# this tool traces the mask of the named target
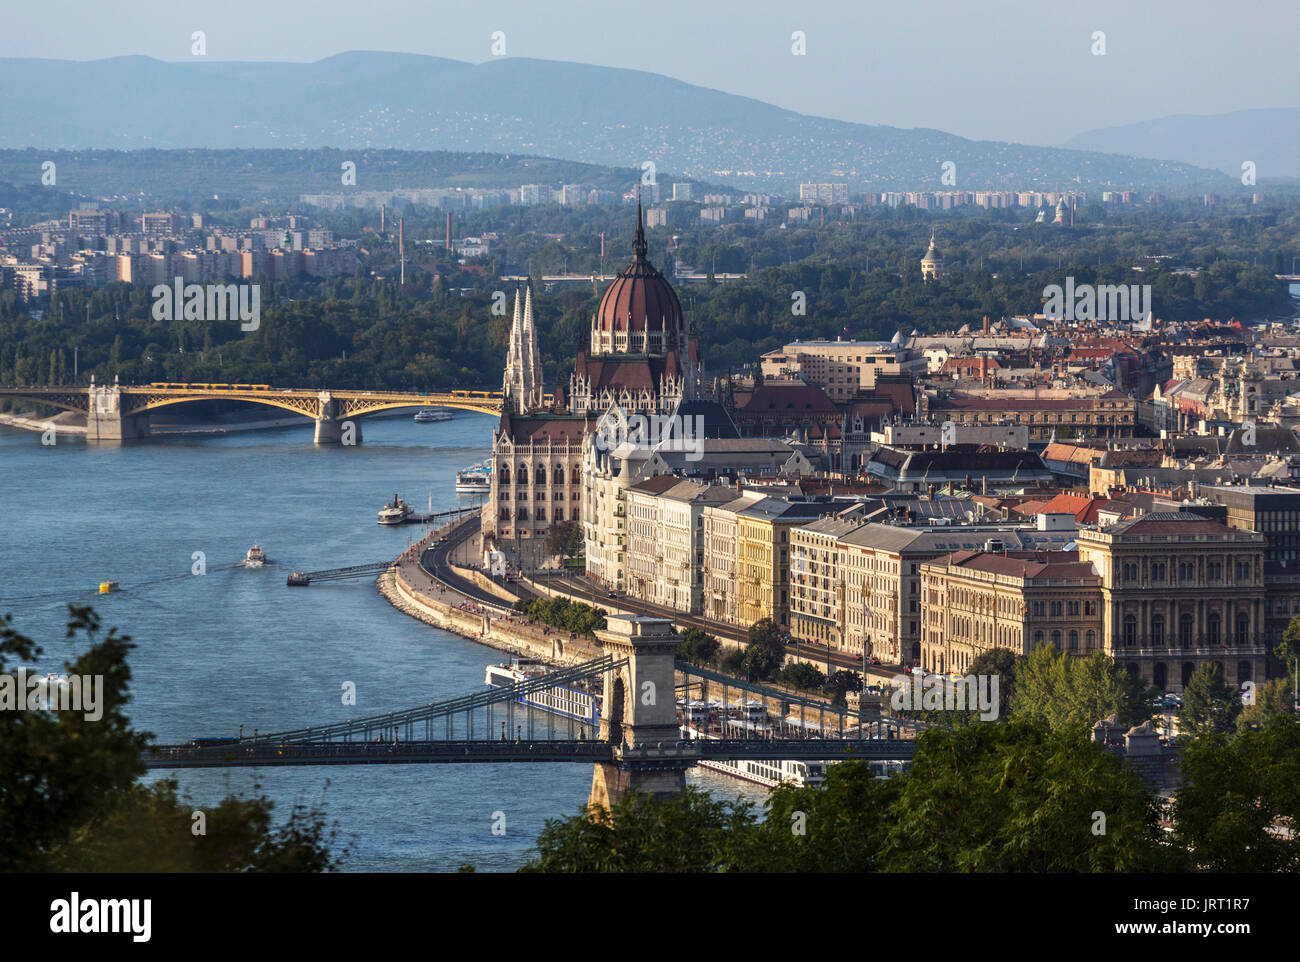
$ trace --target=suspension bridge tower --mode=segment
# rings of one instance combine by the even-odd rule
[[[609,809],[631,791],[642,791],[660,799],[681,793],[685,786],[685,769],[693,762],[693,753],[681,748],[681,736],[676,713],[675,684],[675,657],[679,638],[674,634],[671,620],[647,615],[607,615],[607,629],[596,632],[605,652],[613,658],[613,665],[604,673],[604,698],[598,738],[614,745],[614,761],[596,763],[589,804]]]

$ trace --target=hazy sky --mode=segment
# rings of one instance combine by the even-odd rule
[[[661,0],[649,3],[583,0],[455,0],[217,0],[126,0],[120,3],[0,0],[0,56],[87,60],[138,53],[166,60],[189,60],[192,31],[206,32],[208,59],[308,61],[357,49],[403,51],[477,62],[489,59],[492,32],[505,31],[507,55],[644,69],[807,113],[857,122],[936,128],[971,138],[1054,144],[1085,130],[1179,113],[1216,113],[1252,107],[1300,106],[1300,0],[910,0]],[[806,35],[806,56],[791,54],[791,34],[798,29]],[[1093,55],[1093,31],[1105,32],[1106,55]]]

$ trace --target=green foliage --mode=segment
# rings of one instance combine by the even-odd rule
[[[1180,733],[1195,735],[1214,733],[1226,733],[1232,729],[1243,708],[1239,692],[1225,683],[1222,670],[1217,663],[1204,663],[1194,671],[1183,691],[1183,706],[1178,715]]]
[[[248,799],[229,797],[210,807],[179,798],[175,781],[163,780],[148,786],[138,783],[145,770],[140,758],[153,736],[133,730],[125,713],[131,675],[126,658],[134,645],[114,628],[101,638],[99,618],[90,607],[69,606],[68,637],[84,639],[85,651],[65,666],[69,675],[103,676],[102,718],[87,721],[83,712],[38,710],[0,711],[0,871],[151,872],[214,871],[327,871],[339,867],[341,857],[330,854],[337,833],[326,825],[320,808],[296,805],[284,825],[271,827],[272,802],[264,796]],[[8,658],[24,664],[38,658],[41,648],[14,629],[8,616],[0,616],[0,673],[10,673]],[[192,833],[192,814],[196,809],[206,813],[206,835]]]
[[[575,521],[554,521],[548,531],[546,540],[547,550],[553,555],[560,555],[567,559],[581,553],[583,542],[581,526]]]
[[[777,677],[780,682],[794,688],[812,691],[820,691],[826,683],[827,679],[825,674],[809,663],[801,661],[793,661],[779,671]]]
[[[915,762],[904,780],[893,814],[898,821],[889,843],[886,862],[896,870],[919,872],[1013,872],[1152,871],[1160,864],[1156,810],[1142,781],[1113,756],[1071,731],[1048,731],[1043,725],[1014,720],[1002,725],[978,724],[949,731],[934,729],[922,737]],[[1105,813],[1105,835],[1093,834],[1094,812]]]
[[[595,631],[605,629],[606,617],[603,610],[563,597],[525,599],[516,603],[515,610],[531,620],[583,635],[593,635]]]
[[[631,795],[609,813],[584,809],[579,816],[548,822],[526,871],[715,871],[812,873],[951,871],[1021,872],[1150,871],[1166,867],[1171,858],[1160,842],[1155,807],[1143,784],[1114,757],[1085,740],[1020,721],[1002,725],[976,725],[953,732],[933,731],[922,737],[911,773],[876,779],[866,763],[846,762],[829,766],[824,784],[816,787],[780,786],[768,797],[766,819],[759,820],[747,806],[718,802],[692,788],[680,797],[656,804],[646,795]],[[1096,811],[1106,813],[1105,834],[1094,834]]]
[[[721,643],[698,627],[690,626],[683,632],[677,650],[677,658],[695,665],[706,666],[712,664],[716,658],[721,648]]]
[[[751,625],[748,631],[748,645],[745,651],[741,665],[744,674],[752,680],[769,679],[773,677],[784,659],[784,648],[778,628],[771,619],[766,617]]]
[[[1266,726],[1275,718],[1294,718],[1295,689],[1291,680],[1286,678],[1268,680],[1256,690],[1254,704],[1243,707],[1236,720],[1238,731],[1258,730]]]
[[[1014,680],[1015,693],[1011,701],[1012,715],[1017,718],[1040,723],[1051,730],[1086,735],[1096,721],[1114,714],[1120,724],[1130,727],[1150,718],[1149,694],[1141,679],[1129,675],[1104,654],[1099,652],[1085,659],[1073,656],[1049,646],[1040,646],[1016,664]]]
[[[1015,690],[1016,666],[1020,659],[1010,648],[996,647],[980,653],[972,661],[966,672],[971,675],[997,676],[999,680],[999,719],[1004,720],[1010,717],[1012,697]]]
[[[749,804],[716,801],[708,794],[690,786],[683,794],[658,803],[646,794],[633,793],[614,805],[613,811],[585,806],[577,817],[547,821],[536,845],[537,856],[521,871],[530,872],[657,872],[694,873],[727,870],[735,865],[735,848],[751,839],[756,820]]]
[[[1282,637],[1275,648],[1275,653],[1279,660],[1288,666],[1288,672],[1295,672],[1297,661],[1300,661],[1300,614],[1291,619],[1283,633]]]
[[[1258,730],[1247,731],[1234,738],[1213,734],[1193,739],[1184,744],[1181,765],[1184,780],[1173,807],[1175,841],[1188,855],[1192,869],[1210,872],[1294,872],[1300,869],[1300,783],[1300,728],[1292,718],[1277,717]]]

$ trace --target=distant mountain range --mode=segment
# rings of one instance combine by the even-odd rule
[[[1272,178],[1300,178],[1300,107],[1244,110],[1215,115],[1177,115],[1131,124],[1089,131],[1071,138],[1064,146],[1075,149],[1137,155],[1181,162],[1224,171],[1240,181],[1243,162],[1250,161],[1255,164],[1257,183],[1262,185]]]
[[[9,93],[0,104],[0,147],[71,148],[383,148],[524,153],[634,169],[651,160],[660,172],[739,187],[790,193],[803,180],[848,181],[854,190],[941,190],[942,164],[953,161],[958,189],[1103,187],[1176,190],[1231,183],[1221,174],[1184,163],[1066,149],[969,140],[935,130],[863,125],[813,117],[642,71],[508,57],[478,65],[412,54],[350,52],[312,63],[168,62],[136,56],[86,62],[0,58],[0,88]]]

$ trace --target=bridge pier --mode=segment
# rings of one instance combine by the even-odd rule
[[[610,809],[632,791],[645,792],[660,800],[684,792],[686,768],[694,761],[690,755],[675,756],[675,746],[682,739],[676,715],[675,682],[675,654],[679,639],[672,632],[672,620],[642,615],[607,615],[607,629],[597,632],[598,639],[617,667],[611,667],[604,675],[604,701],[599,733],[599,739],[615,746],[615,761],[595,763],[589,806]],[[654,752],[653,762],[640,754],[648,749]]]
[[[315,421],[314,444],[342,444],[346,446],[359,445],[362,441],[361,421],[354,417],[350,418],[338,417],[343,408],[341,402],[336,400],[327,392],[323,392],[319,395],[320,409]]]
[[[147,415],[123,416],[121,388],[116,384],[109,386],[96,386],[92,384],[88,391],[89,408],[86,423],[86,441],[91,442],[118,442],[149,437],[149,421]]]

